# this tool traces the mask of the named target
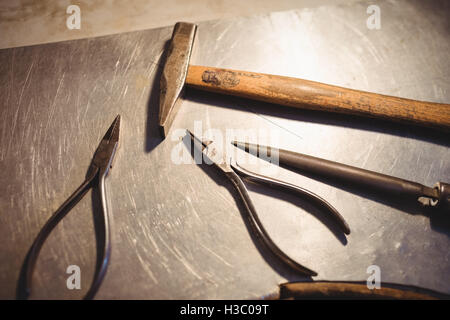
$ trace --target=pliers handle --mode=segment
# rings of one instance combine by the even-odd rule
[[[33,243],[26,256],[21,272],[17,293],[17,299],[28,299],[31,293],[32,275],[41,249],[49,235],[57,225],[68,213],[84,196],[90,188],[97,187],[100,193],[103,222],[103,246],[101,254],[101,258],[98,262],[92,283],[87,293],[85,294],[84,299],[92,299],[95,295],[106,273],[107,268],[110,256],[110,228],[105,187],[105,179],[108,174],[111,167],[118,144],[120,121],[120,116],[117,116],[102,140],[96,151],[84,181],[73,193],[53,214],[42,228]]]
[[[251,172],[241,167],[236,163],[229,163],[233,171],[224,173],[232,183],[238,192],[246,208],[248,214],[247,217],[249,222],[255,233],[274,255],[290,267],[304,275],[311,276],[317,276],[316,272],[298,263],[287,255],[274,243],[261,222],[252,201],[242,180],[239,175],[245,179],[255,183],[267,185],[273,188],[289,192],[301,197],[306,198],[331,214],[339,224],[344,233],[349,234],[350,230],[348,225],[344,219],[335,208],[322,198],[315,194],[301,187]]]
[[[320,205],[324,209],[334,218],[339,222],[340,227],[344,233],[349,234],[350,230],[343,217],[330,204],[320,197],[309,191],[294,185],[254,173],[244,169],[232,161],[228,162],[220,150],[213,141],[207,140],[202,141],[187,129],[187,136],[193,143],[195,148],[200,151],[205,162],[210,164],[222,172],[230,181],[233,184],[245,206],[245,217],[248,221],[252,230],[260,242],[278,259],[295,271],[307,276],[317,276],[316,272],[301,265],[287,255],[274,243],[261,222],[259,218],[256,210],[245,186],[240,176],[253,182],[268,185],[274,188],[293,193]]]

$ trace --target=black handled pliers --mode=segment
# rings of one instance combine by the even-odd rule
[[[101,205],[103,216],[104,239],[101,261],[97,266],[92,283],[90,288],[83,299],[92,299],[96,293],[106,273],[110,255],[110,230],[107,204],[105,188],[105,179],[109,172],[118,146],[120,122],[120,117],[118,114],[101,141],[95,153],[83,183],[76,190],[56,211],[45,224],[34,241],[27,255],[22,268],[17,295],[18,299],[27,299],[31,293],[32,275],[40,251],[47,237],[56,226],[75,205],[80,201],[90,188],[96,186],[100,189]]]
[[[238,192],[245,206],[248,220],[251,227],[256,234],[257,238],[281,261],[295,271],[307,276],[317,276],[316,272],[303,266],[285,254],[272,240],[259,219],[255,208],[249,196],[247,189],[244,184],[239,175],[248,180],[255,183],[265,184],[271,187],[296,194],[308,199],[318,205],[331,215],[345,234],[349,234],[350,230],[347,223],[335,208],[330,205],[327,201],[315,194],[307,190],[297,186],[278,180],[257,174],[244,169],[233,161],[227,162],[213,141],[202,141],[187,129],[187,131],[195,147],[202,152],[205,162],[212,165],[224,173],[226,177],[230,180]]]

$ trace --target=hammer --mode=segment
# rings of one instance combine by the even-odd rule
[[[450,105],[430,102],[425,102],[356,90],[290,77],[201,66],[189,65],[193,45],[197,26],[191,23],[177,22],[174,28],[167,55],[160,84],[160,105],[159,122],[161,133],[165,138],[179,108],[178,99],[182,93],[185,85],[198,89],[247,98],[285,106],[376,118],[428,127],[448,132],[450,128]]]

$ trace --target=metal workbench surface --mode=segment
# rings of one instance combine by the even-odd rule
[[[2,174],[0,190],[0,298],[14,298],[19,271],[26,253],[43,224],[83,179],[97,144],[116,115],[122,115],[120,146],[114,167],[107,179],[112,226],[112,255],[109,269],[96,298],[152,299],[201,298],[258,298],[277,292],[277,284],[287,281],[308,280],[290,272],[266,255],[250,235],[242,216],[242,206],[223,176],[210,167],[193,163],[186,145],[180,139],[186,128],[212,134],[215,140],[224,143],[227,137],[276,146],[412,180],[431,186],[438,181],[449,182],[450,172],[449,136],[427,130],[379,121],[300,110],[192,90],[188,90],[169,136],[163,142],[158,131],[158,95],[164,48],[171,35],[172,27],[28,47],[0,50],[0,167]],[[367,26],[367,4],[316,8],[200,23],[192,63],[290,76],[363,90],[421,100],[450,103],[450,9],[447,1],[376,1],[381,11],[381,29],[370,30]],[[312,206],[298,199],[270,190],[249,185],[250,194],[265,226],[277,244],[297,261],[319,273],[314,279],[339,280],[367,280],[367,267],[377,264],[381,271],[381,281],[413,285],[450,293],[449,221],[390,198],[322,180],[316,180],[245,156],[232,148],[239,155],[243,166],[304,187],[327,199],[347,219],[352,232],[346,238]],[[96,257],[96,241],[94,227],[95,198],[88,196],[60,223],[44,245],[35,270],[32,298],[81,298],[92,280]],[[68,265],[78,265],[81,271],[81,290],[67,290]]]

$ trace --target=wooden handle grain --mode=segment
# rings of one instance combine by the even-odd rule
[[[369,289],[366,282],[349,282],[327,281],[314,281],[312,282],[293,282],[281,284],[280,287],[279,299],[375,299],[416,300],[428,300],[443,299],[448,300],[450,296],[442,293],[427,289],[412,286],[386,283],[382,284],[381,289]]]
[[[291,107],[326,111],[378,118],[401,122],[409,123],[439,129],[450,132],[450,105],[437,103],[419,101],[367,92],[344,88],[301,79],[266,74],[190,65],[185,83],[190,86],[199,89],[248,98]]]

